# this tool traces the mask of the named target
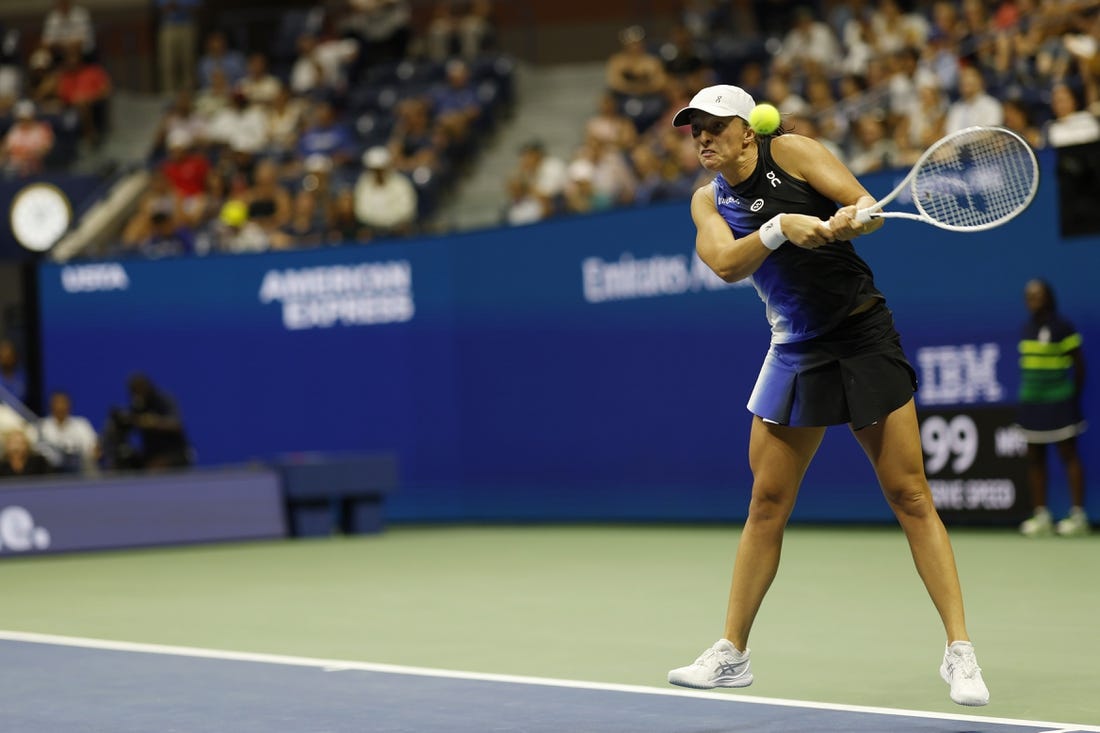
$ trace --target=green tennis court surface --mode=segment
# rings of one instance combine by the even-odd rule
[[[662,688],[667,669],[689,662],[719,635],[738,528],[731,527],[399,527],[379,536],[196,547],[67,556],[7,558],[0,562],[0,629],[242,652]],[[768,597],[751,641],[757,683],[737,695],[1027,721],[1066,721],[1078,726],[1100,726],[1097,613],[1100,590],[1096,583],[1100,544],[1097,538],[1028,541],[1007,530],[952,531],[966,598],[969,623],[993,698],[990,706],[975,710],[953,706],[937,673],[944,640],[939,622],[913,568],[901,530],[795,527],[788,530],[781,573]],[[9,663],[1,676],[7,685],[22,673]]]

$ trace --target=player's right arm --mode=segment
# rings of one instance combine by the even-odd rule
[[[751,275],[772,252],[762,242],[759,233],[755,231],[739,239],[735,238],[731,228],[718,211],[712,183],[697,189],[692,198],[691,205],[692,217],[697,229],[696,248],[699,257],[720,277],[727,282],[735,282]],[[782,214],[781,228],[787,239],[801,247],[812,249],[822,245],[832,237],[823,227],[820,219],[798,214]]]

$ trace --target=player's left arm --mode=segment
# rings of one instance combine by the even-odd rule
[[[829,224],[837,240],[849,240],[861,235],[871,233],[882,226],[884,220],[878,219],[859,224],[855,219],[855,211],[873,206],[875,200],[859,182],[847,167],[819,142],[811,138],[795,134],[787,134],[775,137],[770,145],[774,160],[787,172],[805,181],[818,192],[839,204],[841,208],[830,218]]]

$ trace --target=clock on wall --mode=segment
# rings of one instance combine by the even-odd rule
[[[10,222],[13,235],[17,242],[25,248],[34,252],[46,252],[68,231],[72,218],[72,208],[66,195],[57,187],[47,183],[32,183],[18,191],[12,200],[10,211]]]

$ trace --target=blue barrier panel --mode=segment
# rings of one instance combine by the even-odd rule
[[[121,261],[41,267],[40,278],[45,386],[73,392],[77,412],[98,417],[123,399],[126,373],[140,368],[176,397],[202,464],[268,459],[297,451],[389,452],[402,466],[402,486],[385,505],[390,520],[533,519],[737,519],[744,516],[750,476],[746,459],[749,418],[744,405],[769,342],[763,309],[753,288],[719,282],[693,255],[694,230],[685,203],[402,243],[170,261]],[[972,235],[946,233],[914,222],[895,222],[857,245],[876,271],[921,379],[920,409],[1010,407],[1016,386],[1015,341],[1024,316],[1022,285],[1037,274],[1055,282],[1063,308],[1089,339],[1100,331],[1095,285],[1100,239],[1059,240],[1051,159],[1046,156],[1038,200],[1027,213],[998,230]],[[846,429],[834,429],[810,470],[794,517],[804,520],[884,520],[890,516],[865,459]],[[894,174],[867,178],[873,193],[892,189]],[[1100,400],[1092,390],[1085,409],[1100,415]],[[1097,444],[1086,434],[1084,455]]]
[[[9,479],[0,484],[0,556],[94,550],[140,546],[277,538],[286,536],[283,497],[278,475],[269,470],[199,470],[171,474],[90,478],[74,476],[16,480]]]

